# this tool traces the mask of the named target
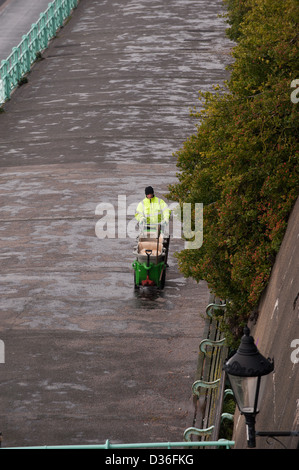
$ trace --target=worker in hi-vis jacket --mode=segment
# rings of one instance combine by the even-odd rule
[[[165,224],[169,224],[170,212],[167,205],[163,200],[159,198],[154,195],[154,190],[151,186],[145,187],[145,198],[138,205],[136,210],[135,217],[139,223],[150,224],[159,224],[157,223]]]

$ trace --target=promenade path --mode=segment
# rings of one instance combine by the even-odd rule
[[[217,15],[221,12],[222,1],[192,0],[115,1],[81,0],[68,23],[59,32],[28,76],[28,83],[16,90],[0,115],[0,217],[1,275],[0,338],[5,344],[5,363],[0,363],[0,430],[3,434],[3,446],[71,444],[103,444],[107,438],[113,443],[171,441],[181,441],[185,427],[192,425],[191,388],[196,371],[198,348],[203,328],[203,315],[210,296],[206,284],[184,279],[178,270],[173,253],[184,246],[182,240],[172,238],[166,286],[162,293],[135,292],[133,286],[133,248],[136,241],[128,237],[100,240],[95,234],[97,204],[112,203],[118,216],[118,195],[126,196],[127,208],[144,197],[144,187],[152,184],[157,195],[162,196],[176,179],[176,160],[172,155],[195,129],[195,122],[189,118],[189,107],[198,106],[198,90],[212,90],[212,86],[226,79],[231,44],[225,35],[225,21]]]

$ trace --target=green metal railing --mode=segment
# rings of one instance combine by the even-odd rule
[[[107,439],[104,445],[87,445],[45,446],[23,447],[12,447],[8,448],[2,447],[0,450],[9,449],[15,450],[18,449],[28,449],[30,450],[35,449],[39,450],[46,449],[95,449],[101,450],[110,449],[147,449],[154,448],[159,449],[164,448],[168,449],[179,448],[189,448],[193,447],[197,448],[202,447],[213,447],[224,448],[229,449],[234,446],[235,442],[234,441],[224,440],[221,439],[217,441],[208,441],[176,442],[142,443],[114,444],[110,443]]]
[[[18,85],[23,77],[29,72],[32,65],[37,59],[40,52],[47,48],[49,40],[54,37],[58,29],[62,26],[64,21],[70,14],[73,8],[77,6],[79,0],[55,0],[48,4],[47,10],[40,14],[39,20],[33,24],[29,32],[21,38],[23,39],[18,46],[13,48],[11,53],[6,60],[2,60],[0,68],[0,105],[10,98],[12,92]]]

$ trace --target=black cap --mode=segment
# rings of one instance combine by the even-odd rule
[[[154,194],[154,189],[150,186],[149,186],[145,188],[145,195],[152,194]]]

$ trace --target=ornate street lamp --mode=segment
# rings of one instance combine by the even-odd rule
[[[274,361],[266,358],[260,354],[254,343],[254,340],[250,333],[249,327],[245,327],[243,336],[239,347],[236,354],[227,360],[223,368],[228,375],[239,410],[245,417],[247,432],[247,443],[248,447],[256,447],[255,438],[255,415],[259,412],[261,400],[264,392],[267,380],[267,376],[274,370]]]
[[[299,431],[271,431],[255,432],[255,417],[259,410],[261,401],[266,384],[268,376],[274,369],[274,360],[267,359],[260,354],[254,343],[254,340],[250,333],[249,327],[245,327],[243,336],[239,347],[236,354],[229,358],[224,365],[223,369],[227,372],[234,394],[239,410],[245,417],[247,432],[247,443],[248,447],[256,447],[255,437],[258,436],[270,437],[278,441],[277,436],[299,436]],[[297,447],[299,449],[299,442]]]

